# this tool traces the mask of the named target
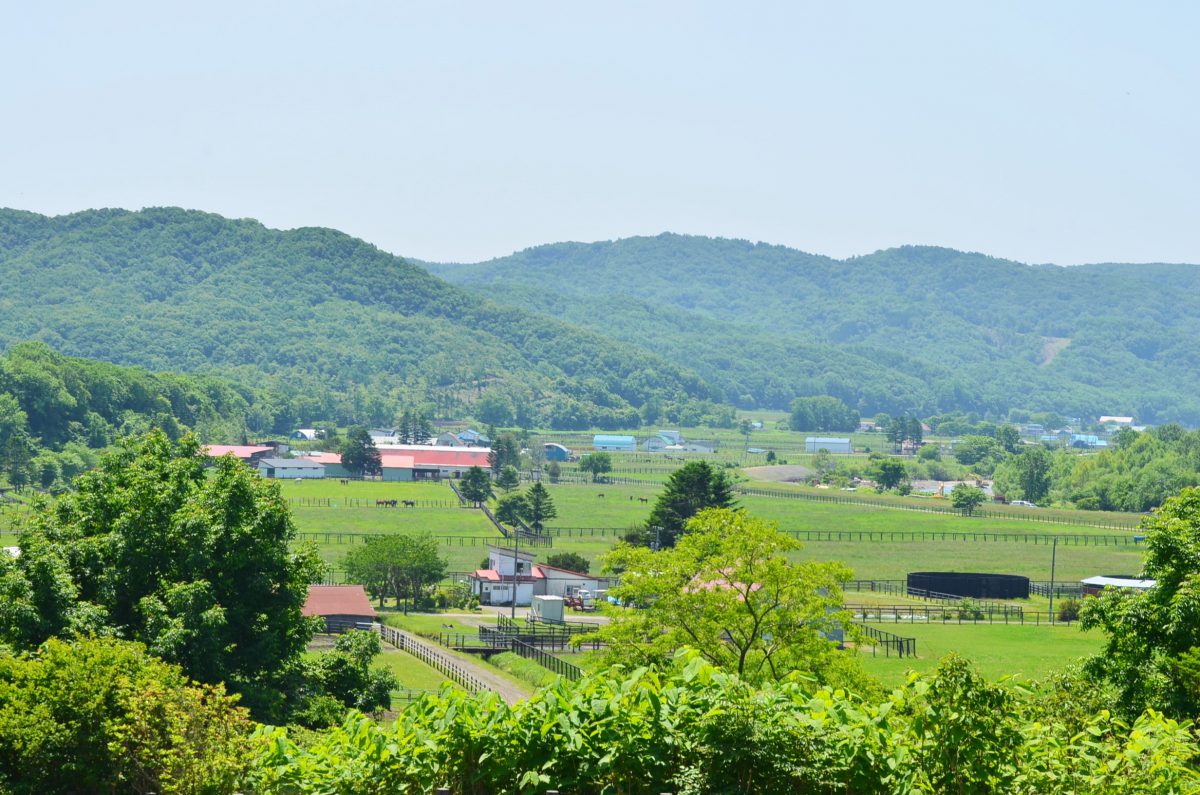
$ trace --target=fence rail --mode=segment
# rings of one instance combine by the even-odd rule
[[[378,533],[367,533],[328,531],[301,531],[296,533],[296,539],[302,541],[309,540],[316,541],[326,544],[347,544],[366,543],[368,539],[386,537],[390,534]],[[494,545],[500,540],[492,536],[434,535],[432,539],[444,546],[471,547]]]
[[[890,542],[919,541],[959,541],[1032,544],[1049,546],[1057,539],[1061,546],[1075,546],[1132,547],[1142,543],[1142,536],[1124,535],[1026,533],[947,531],[857,531],[833,530],[783,530],[784,533],[802,541],[825,542],[856,542],[867,541]]]
[[[950,506],[901,504],[892,502],[877,501],[831,494],[820,494],[755,487],[735,486],[733,491],[744,495],[827,503],[856,505],[876,508],[961,516],[962,512]],[[970,515],[981,518],[994,518],[1115,530],[1136,530],[1140,519],[1127,522],[1093,520],[1081,517],[1072,517],[1028,511],[1000,511],[978,508]]]
[[[467,690],[473,692],[490,689],[449,655],[405,632],[385,625],[376,625],[382,639],[397,648],[415,656]]]
[[[552,655],[541,649],[517,639],[512,639],[511,644],[511,649],[514,653],[538,663],[552,672],[572,681],[576,681],[582,678],[583,673],[581,669],[573,664]]]
[[[335,501],[331,498],[301,497],[289,497],[288,502],[290,507],[356,508],[361,507],[396,508],[454,508],[465,507],[457,500],[384,498],[359,498],[355,497],[339,498]]]
[[[891,656],[894,651],[898,657],[916,657],[916,638],[899,636],[893,633],[863,624],[856,623],[855,626],[872,640],[872,656],[875,656],[879,647],[883,648],[886,656]]]

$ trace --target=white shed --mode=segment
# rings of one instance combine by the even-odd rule
[[[297,478],[308,479],[320,479],[325,477],[325,466],[313,460],[302,458],[291,459],[273,458],[263,458],[258,463],[258,471],[261,476],[266,478],[285,479]]]

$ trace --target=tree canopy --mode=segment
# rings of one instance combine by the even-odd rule
[[[1105,650],[1089,662],[1090,670],[1119,689],[1121,710],[1133,716],[1150,707],[1179,716],[1200,717],[1200,488],[1190,488],[1167,500],[1159,510],[1142,521],[1146,550],[1141,577],[1156,581],[1150,590],[1107,589],[1096,599],[1086,600],[1081,615],[1083,628],[1101,628],[1107,637]]]
[[[664,490],[657,499],[640,537],[640,542],[648,546],[656,542],[664,548],[674,546],[687,527],[688,520],[706,508],[730,508],[735,502],[731,485],[724,472],[715,468],[706,460],[690,461],[672,473],[667,479]]]
[[[0,556],[0,639],[18,648],[32,648],[54,636],[110,635],[143,642],[153,654],[180,665],[188,676],[205,683],[224,682],[261,716],[282,710],[280,678],[300,659],[313,627],[301,614],[309,583],[317,580],[324,568],[312,547],[293,547],[296,529],[277,485],[263,480],[231,456],[209,463],[192,435],[175,442],[157,431],[127,442],[102,457],[97,468],[76,478],[76,491],[37,509],[19,537],[20,557]]]
[[[783,554],[799,548],[798,543],[763,521],[729,509],[705,509],[689,520],[687,531],[673,548],[656,552],[643,547],[619,546],[605,558],[606,569],[621,572],[620,584],[608,593],[641,609],[618,613],[599,633],[608,643],[611,662],[665,663],[684,645],[695,649],[714,665],[752,681],[778,680],[798,671],[814,675],[824,682],[838,686],[866,681],[852,658],[842,654],[830,636],[839,635],[849,626],[848,615],[841,610],[841,584],[852,576],[849,570],[837,563],[789,563]]]

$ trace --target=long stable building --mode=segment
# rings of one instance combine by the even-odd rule
[[[449,478],[460,478],[464,472],[474,466],[486,469],[490,466],[488,459],[490,450],[483,448],[474,448],[420,445],[388,445],[379,447],[383,480],[395,482]],[[321,453],[307,456],[307,459],[324,465],[326,477],[348,477],[350,473],[341,465],[341,455],[334,453]]]

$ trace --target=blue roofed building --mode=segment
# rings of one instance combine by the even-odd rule
[[[636,452],[637,447],[635,437],[630,435],[596,434],[593,438],[593,448],[597,451],[624,452]]]
[[[543,443],[544,458],[546,461],[567,462],[572,460],[572,455],[570,450],[562,444],[551,442]]]

